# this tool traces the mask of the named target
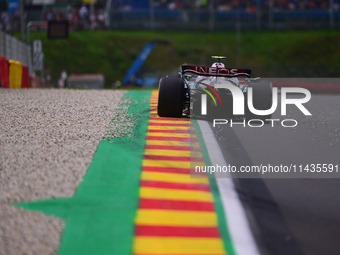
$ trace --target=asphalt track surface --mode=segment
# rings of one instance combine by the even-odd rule
[[[248,212],[248,216],[255,238],[258,242],[262,254],[306,254],[310,255],[323,254],[340,254],[340,248],[340,198],[340,172],[337,179],[328,174],[321,176],[324,178],[313,178],[313,173],[307,173],[303,179],[293,175],[289,175],[285,178],[270,178],[234,179],[241,199]],[[298,125],[294,128],[286,128],[276,124],[273,128],[269,125],[259,128],[244,127],[240,125],[233,126],[223,125],[213,128],[211,123],[211,127],[216,137],[226,161],[230,164],[239,167],[243,165],[258,165],[262,164],[281,165],[300,164],[304,166],[313,163],[340,164],[340,94],[312,94],[311,100],[304,105],[311,112],[313,116],[305,116],[294,106],[288,106],[286,119],[294,119],[298,121]],[[273,115],[273,119],[283,119],[278,109]]]

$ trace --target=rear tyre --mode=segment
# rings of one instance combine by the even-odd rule
[[[261,81],[253,81],[248,87],[248,88],[252,88],[253,94],[253,105],[255,109],[260,110],[267,110],[271,108],[272,104],[272,83],[269,81],[263,81],[259,80]],[[271,115],[272,114],[263,116],[261,115],[256,115],[249,111],[248,104],[247,105],[248,99],[248,92],[247,94],[245,106],[246,118],[247,120],[254,119],[259,119],[265,121],[265,119],[271,119]]]
[[[185,100],[185,92],[184,83],[181,77],[177,76],[169,76],[161,78],[159,86],[158,106],[157,110],[160,117],[175,117],[179,118],[182,117],[184,100]]]

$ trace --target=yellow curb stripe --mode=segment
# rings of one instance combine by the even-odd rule
[[[189,126],[149,126],[148,129],[151,130],[189,130],[193,127]]]
[[[135,247],[136,255],[142,254],[149,255],[205,255],[209,254],[214,255],[221,255],[225,254],[222,242],[219,238],[196,238],[162,237],[139,237],[141,236],[135,238]]]
[[[196,136],[194,135],[190,135],[190,133],[161,133],[157,132],[153,133],[148,131],[147,136],[151,136],[168,137],[179,137],[188,138],[193,137],[191,138],[196,138]]]
[[[175,226],[190,227],[188,226],[197,227],[217,227],[217,221],[215,212],[188,211],[167,210],[147,209],[139,209],[137,212],[136,224],[144,225],[159,226]]]
[[[213,202],[213,197],[211,193],[209,192],[200,191],[192,190],[187,190],[167,189],[157,188],[141,187],[140,190],[140,197],[144,198],[155,199],[173,200],[184,201],[190,201],[209,202]]]
[[[157,145],[174,146],[181,146],[190,147],[188,146],[195,147],[199,147],[199,144],[195,142],[196,143],[192,142],[175,141],[171,141],[155,140],[147,140],[146,143],[146,145]]]
[[[168,156],[187,157],[194,157],[199,158],[197,157],[202,157],[202,153],[200,152],[194,152],[187,150],[188,151],[172,150],[159,150],[147,149],[144,151],[144,155],[148,155],[161,156],[165,155]]]
[[[209,180],[206,178],[192,178],[189,174],[185,174],[167,173],[159,172],[143,171],[142,174],[142,180],[151,181],[165,182],[174,183],[193,184],[193,183],[198,184],[209,184]]]

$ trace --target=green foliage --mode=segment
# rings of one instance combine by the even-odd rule
[[[243,32],[238,38],[234,32],[219,32],[215,33],[199,32],[160,32],[138,31],[81,31],[71,32],[68,40],[47,40],[46,34],[42,32],[31,33],[32,40],[37,39],[43,40],[43,48],[45,55],[46,72],[51,74],[53,79],[58,79],[62,70],[66,70],[69,73],[104,73],[107,86],[118,80],[122,81],[126,72],[145,44],[154,39],[168,39],[173,43],[169,45],[157,45],[145,63],[141,72],[169,72],[178,69],[181,64],[186,63],[198,65],[211,65],[213,55],[222,55],[228,58],[223,61],[228,67],[248,68],[252,69],[254,76],[281,77],[320,77],[337,76],[340,63],[340,34],[336,31],[302,31],[268,32]]]

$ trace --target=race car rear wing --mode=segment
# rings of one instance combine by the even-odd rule
[[[205,76],[228,77],[236,77],[243,76],[250,77],[251,73],[251,70],[247,69],[226,68],[209,67],[205,66],[198,66],[182,65],[182,74],[189,73],[198,74],[196,75]]]

